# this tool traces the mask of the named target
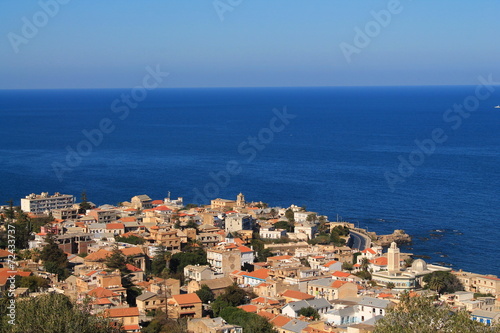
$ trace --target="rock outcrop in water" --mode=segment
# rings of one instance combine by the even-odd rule
[[[412,239],[410,235],[409,235],[403,230],[396,230],[392,233],[394,234],[384,235],[378,235],[377,238],[376,243],[384,247],[389,247],[392,242],[396,242],[398,245],[411,243]]]

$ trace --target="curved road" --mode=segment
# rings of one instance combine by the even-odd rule
[[[350,236],[349,243],[351,248],[354,249],[359,249],[357,250],[362,251],[364,250],[371,245],[371,241],[368,238],[368,237],[358,232],[351,229],[350,232]]]

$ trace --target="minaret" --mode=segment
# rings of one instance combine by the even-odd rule
[[[236,206],[240,208],[242,208],[246,205],[244,195],[241,193],[239,193],[237,197]]]
[[[390,248],[389,248],[387,253],[388,263],[388,271],[391,272],[395,272],[400,271],[400,251],[395,242],[392,242]]]

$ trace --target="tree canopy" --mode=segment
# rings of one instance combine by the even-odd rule
[[[206,304],[210,302],[213,302],[215,299],[214,293],[212,291],[208,286],[204,284],[201,287],[196,293],[198,295],[202,302]]]
[[[129,272],[126,266],[127,263],[129,263],[127,258],[120,249],[116,246],[115,246],[110,256],[107,257],[105,263],[109,270],[114,270],[118,269],[123,274],[127,273]]]
[[[141,237],[133,235],[129,235],[131,236],[122,237],[120,236],[116,236],[115,239],[116,242],[121,242],[136,245],[141,245],[145,243],[145,239]]]
[[[42,261],[44,265],[46,271],[58,275],[59,280],[63,280],[69,276],[67,255],[64,252],[55,242],[55,235],[50,234],[44,239],[47,243],[43,248],[41,252],[39,257]]]
[[[441,271],[436,271],[424,276],[423,280],[426,284],[425,288],[436,291],[440,294],[445,293],[453,293],[456,291],[463,291],[464,287],[463,286],[456,276],[449,272]]]
[[[471,320],[468,311],[452,312],[446,305],[435,305],[433,299],[424,296],[411,297],[406,293],[401,296],[400,302],[396,308],[389,309],[386,315],[376,323],[376,328],[374,333],[416,333],[439,332],[468,333],[473,332],[477,333],[496,332],[500,332],[500,327],[490,328],[477,322]]]
[[[254,313],[250,313],[238,308],[231,306],[225,308],[220,312],[220,316],[228,322],[228,323],[241,326],[243,328],[243,332],[248,333],[275,333],[277,332],[272,325],[265,318],[258,315]]]
[[[320,317],[318,311],[312,307],[308,306],[310,307],[305,307],[300,309],[298,312],[299,315],[302,315],[306,317],[310,317],[314,319],[314,320],[318,320]]]
[[[208,264],[206,252],[202,248],[194,246],[185,248],[184,252],[180,252],[172,255],[170,263],[170,270],[175,273],[182,273],[184,269],[187,265],[204,265]]]
[[[52,332],[79,333],[117,333],[122,331],[110,325],[110,321],[100,316],[90,315],[89,308],[86,304],[77,305],[71,302],[67,296],[60,294],[44,294],[34,298],[18,299],[16,302],[16,310],[14,324],[7,322],[12,319],[6,315],[7,308],[7,304],[0,304],[1,320],[1,324],[0,331],[8,333],[29,333]],[[2,298],[0,302],[8,302],[8,298]]]

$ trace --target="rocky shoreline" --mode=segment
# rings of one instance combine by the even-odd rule
[[[375,243],[383,247],[388,247],[393,242],[397,242],[395,243],[399,245],[406,244],[410,244],[412,241],[412,237],[403,230],[397,229],[399,230],[393,230],[395,231],[391,234],[387,235],[375,235],[375,238],[374,243]]]

